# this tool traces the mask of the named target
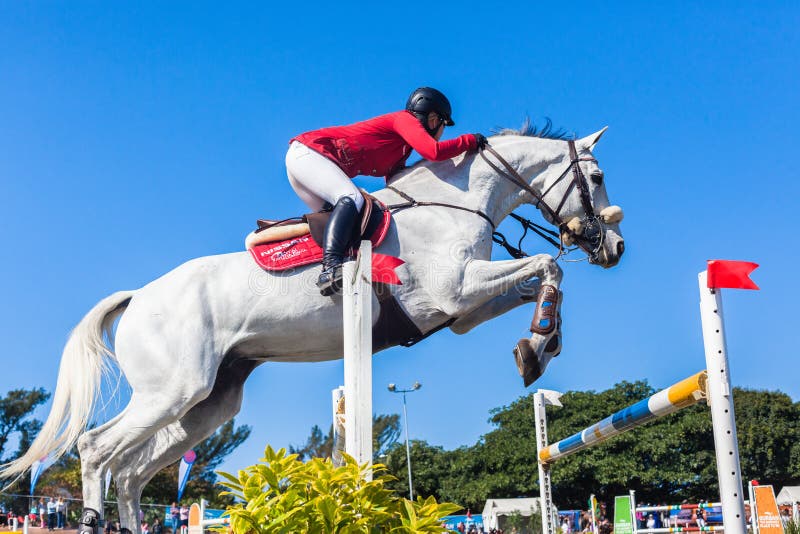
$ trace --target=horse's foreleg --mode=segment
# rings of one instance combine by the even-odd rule
[[[467,330],[484,321],[499,315],[525,302],[521,294],[533,278],[538,278],[537,302],[531,327],[532,338],[520,340],[514,350],[517,365],[526,387],[539,378],[552,358],[560,352],[560,313],[561,295],[559,289],[562,273],[554,258],[548,255],[538,255],[520,259],[495,262],[485,261],[473,261],[467,266],[459,304],[463,306],[474,306],[465,314],[458,315],[465,320],[461,326],[458,320],[454,325],[454,331]]]
[[[451,316],[461,316],[476,309],[495,297],[507,294],[512,291],[514,287],[530,279],[538,278],[542,285],[549,285],[558,288],[562,278],[562,270],[551,255],[541,254],[520,259],[499,261],[472,260],[466,267],[460,291],[455,305],[458,309]]]
[[[481,324],[505,313],[517,307],[535,300],[539,292],[540,280],[528,280],[515,286],[508,292],[493,298],[469,313],[458,318],[449,328],[458,335],[464,334]]]

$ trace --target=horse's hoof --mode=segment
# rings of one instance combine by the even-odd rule
[[[79,521],[78,530],[78,534],[96,534],[99,520],[99,514],[96,510],[89,508],[85,508]]]
[[[529,386],[533,383],[542,375],[544,370],[541,364],[540,359],[533,347],[529,339],[521,339],[517,344],[513,351],[520,376],[523,378],[523,382],[525,387]]]

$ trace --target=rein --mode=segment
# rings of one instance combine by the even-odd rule
[[[474,213],[487,221],[492,229],[492,240],[507,250],[511,256],[517,259],[528,256],[522,249],[522,242],[529,230],[535,233],[559,250],[558,257],[573,249],[564,249],[563,234],[567,233],[591,256],[595,255],[602,245],[602,232],[599,232],[600,240],[585,232],[578,234],[571,230],[560,215],[561,210],[566,202],[573,187],[577,187],[586,218],[586,228],[597,228],[598,219],[594,212],[589,191],[589,185],[579,165],[581,161],[597,162],[595,158],[578,158],[574,140],[568,140],[570,163],[557,179],[540,195],[526,181],[503,157],[487,144],[479,153],[486,163],[498,174],[532,196],[535,201],[535,207],[544,211],[547,216],[559,229],[560,233],[535,223],[512,212],[510,216],[519,222],[524,231],[516,247],[510,244],[502,233],[496,231],[496,225],[485,212],[462,206],[438,202],[418,201],[393,186],[386,187],[403,198],[407,202],[387,206],[387,210],[394,211],[420,206],[439,206]],[[571,172],[572,170],[572,181],[554,210],[544,199],[548,193]],[[487,151],[505,168],[500,168],[486,156]],[[591,249],[581,243],[592,244]]]
[[[408,202],[398,204],[388,205],[387,209],[391,211],[398,211],[409,208],[420,206],[434,206],[443,207],[465,211],[473,213],[483,218],[489,223],[493,230],[495,229],[495,224],[487,214],[480,210],[476,210],[461,206],[444,203],[424,201],[418,201],[407,194],[399,190],[392,186],[387,186],[386,188],[394,192]]]

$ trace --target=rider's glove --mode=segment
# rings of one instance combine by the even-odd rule
[[[484,149],[487,145],[487,139],[483,134],[479,133],[474,133],[476,134],[473,134],[476,140],[476,148],[479,150]]]

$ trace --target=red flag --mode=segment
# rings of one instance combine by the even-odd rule
[[[760,288],[747,276],[758,267],[758,264],[752,262],[725,260],[708,260],[707,275],[707,288],[725,288],[748,289],[758,290]]]
[[[372,258],[372,281],[398,285],[403,285],[395,271],[396,267],[402,265],[404,261],[395,257],[378,253],[373,253]]]

